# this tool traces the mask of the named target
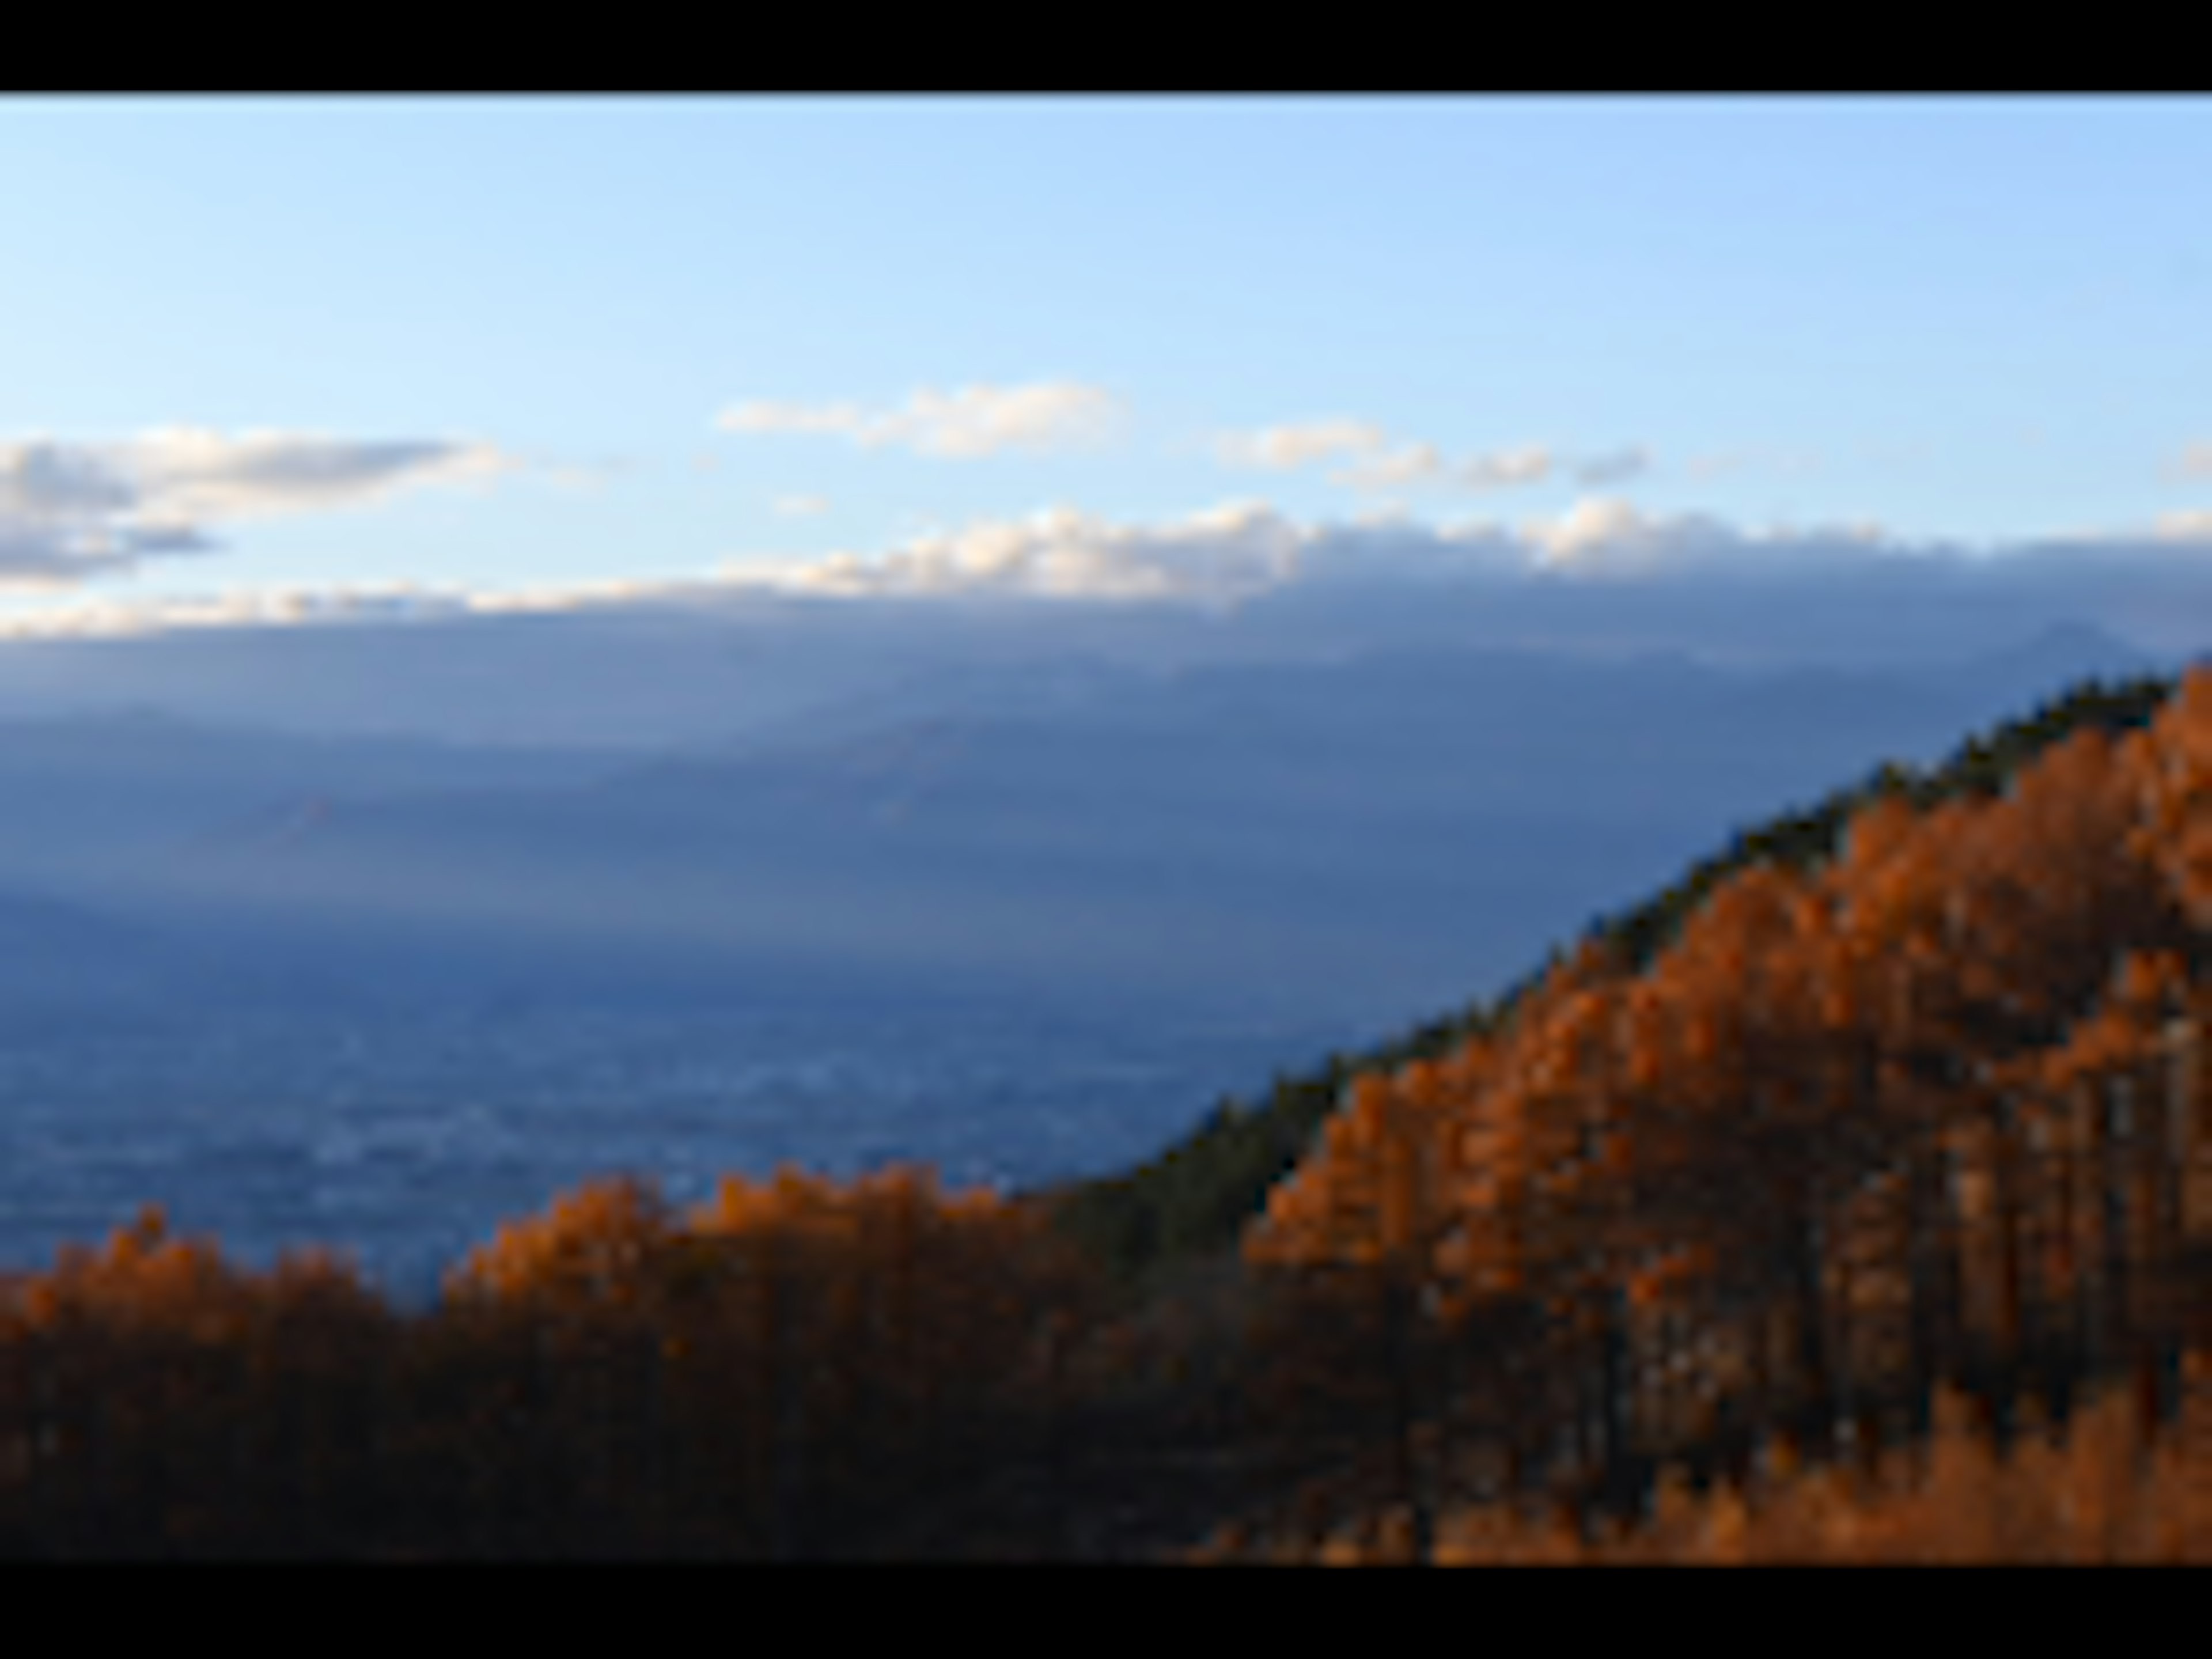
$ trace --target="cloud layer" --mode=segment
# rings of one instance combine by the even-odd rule
[[[68,585],[137,564],[151,556],[204,550],[213,546],[204,526],[241,519],[354,506],[421,483],[489,477],[514,465],[491,446],[432,441],[364,442],[263,430],[230,436],[199,428],[173,428],[112,443],[71,443],[42,438],[0,445],[0,580],[47,586]]]
[[[846,402],[811,405],[757,400],[737,405],[721,414],[716,423],[724,430],[744,434],[787,434],[841,436],[869,449],[895,445],[937,458],[973,459],[1011,450],[1047,450],[1099,442],[1109,434],[1121,414],[1118,400],[1100,387],[1054,381],[1012,386],[966,386],[951,392],[919,389],[897,410],[872,410]]]
[[[186,629],[702,605],[753,597],[816,599],[1010,597],[1062,600],[1233,602],[1294,579],[1297,549],[1309,537],[1262,504],[1231,503],[1162,526],[1120,525],[1064,507],[1016,520],[978,520],[954,532],[925,533],[874,556],[844,551],[811,561],[731,564],[717,574],[693,577],[616,578],[484,591],[410,582],[249,589],[205,596],[123,600],[82,600],[0,616],[0,637],[114,636]]]
[[[914,536],[880,550],[776,563],[732,562],[716,572],[486,590],[410,584],[234,591],[201,597],[118,600],[64,598],[0,611],[0,637],[101,637],[199,630],[408,623],[558,612],[584,619],[725,615],[778,628],[829,613],[872,614],[894,631],[910,606],[918,641],[939,601],[989,599],[1040,648],[1094,627],[1170,632],[1196,626],[1207,650],[1268,640],[1329,655],[1407,641],[1683,651],[1718,659],[1845,663],[1943,658],[2004,647],[2063,623],[2090,623],[2152,653],[2194,653],[2212,645],[2212,514],[2179,514],[2136,532],[1982,549],[1906,538],[1870,524],[1749,526],[1698,513],[1657,514],[1602,494],[1522,521],[1422,522],[1401,512],[1297,523],[1265,502],[1234,502],[1175,520],[1125,523],[1066,507]],[[45,501],[112,505],[97,479],[47,473]],[[1204,611],[1234,619],[1217,630]]]

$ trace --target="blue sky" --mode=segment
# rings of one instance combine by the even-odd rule
[[[2212,526],[2212,222],[2197,211],[2212,165],[2212,106],[2199,99],[13,99],[0,104],[0,617],[211,595],[402,583],[483,592],[623,586],[842,557],[853,580],[936,537],[942,580],[981,580],[1058,536],[1097,553],[1051,566],[1066,592],[1111,574],[1131,545],[1237,502],[1298,527],[1391,511],[1422,524],[1493,523],[1547,546],[1583,548],[1667,524],[1822,526],[1998,551],[2051,536],[2200,541]]]

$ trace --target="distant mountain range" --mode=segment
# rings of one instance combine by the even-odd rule
[[[312,796],[343,794],[350,798],[483,787],[513,788],[580,782],[635,757],[623,750],[438,744],[415,738],[318,737],[248,727],[218,727],[143,708],[0,724],[0,871],[9,885],[35,883],[94,892],[126,890],[196,840],[220,839]]]
[[[1929,760],[1956,735],[2094,672],[2112,678],[2154,665],[2093,629],[2071,628],[1983,659],[1927,671],[1724,671],[1668,654],[1613,658],[1435,647],[1367,652],[1337,661],[1244,662],[1182,669],[978,664],[712,745],[647,759],[597,750],[438,750],[399,739],[311,742],[145,721],[0,729],[0,798],[39,804],[0,830],[6,857],[82,901],[105,901],[250,961],[297,963],[304,978],[465,991],[486,984],[700,985],[734,976],[815,983],[1005,984],[1042,995],[1326,1007],[1380,1020],[1486,991],[1583,921],[1646,889],[1745,820],[1892,758]]]

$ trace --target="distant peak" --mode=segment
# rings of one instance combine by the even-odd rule
[[[2147,663],[2148,653],[2093,623],[2070,618],[2047,626],[2022,644],[2000,655],[2034,659],[2071,656]]]

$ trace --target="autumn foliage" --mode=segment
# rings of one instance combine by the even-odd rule
[[[307,1257],[259,1276],[227,1267],[212,1244],[170,1237],[157,1213],[15,1286],[0,1338],[9,1437],[0,1472],[0,1539],[21,1554],[861,1555],[933,1492],[1036,1438],[1062,1344],[1085,1302],[1084,1270],[1029,1209],[988,1192],[944,1194],[923,1171],[893,1170],[843,1184],[787,1171],[763,1184],[732,1178],[695,1214],[676,1215],[646,1182],[614,1178],[560,1197],[546,1214],[513,1223],[453,1271],[440,1309],[414,1320],[393,1316],[341,1261]]]
[[[1640,970],[1594,942],[1521,997],[1504,1030],[1443,1059],[1358,1080],[1310,1159],[1273,1194],[1244,1249],[1256,1271],[1341,1300],[1347,1279],[1364,1279],[1374,1305],[1406,1307],[1410,1279],[1432,1344],[1482,1348],[1476,1377],[1428,1401],[1433,1419],[1501,1426],[1515,1479],[1533,1465],[1585,1490],[1642,1462],[1630,1501],[1647,1506],[1659,1463],[1677,1455],[1740,1468],[1760,1435],[1785,1432],[1820,1452],[1925,1430],[1935,1391],[1950,1386],[2001,1414],[2022,1394],[2125,1373],[2162,1421],[2175,1413],[2182,1352],[2206,1304],[2212,1128],[2195,1035],[2207,1006],[2199,920],[2212,908],[2212,676],[2198,673],[2143,732],[2079,731],[2017,771],[2002,793],[1968,794],[1921,809],[1898,794],[1867,805],[1825,862],[1753,865],[1718,884]],[[1544,1380],[1505,1412],[1485,1396],[1518,1372]]]

